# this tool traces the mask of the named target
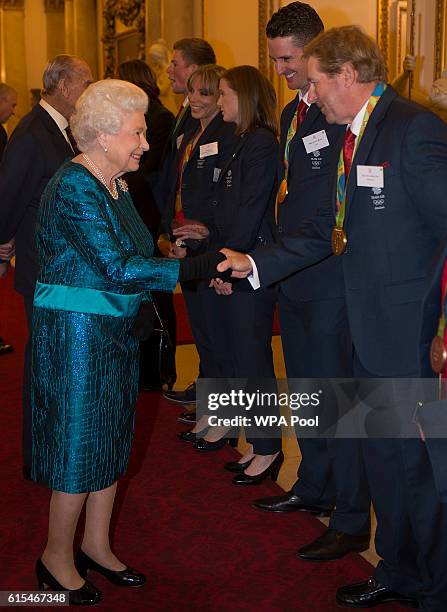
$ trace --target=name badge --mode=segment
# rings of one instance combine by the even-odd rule
[[[217,168],[214,168],[213,177],[213,182],[218,182],[221,173],[221,169]]]
[[[218,142],[216,141],[217,142],[208,143],[200,146],[199,153],[199,157],[202,158],[218,154]]]
[[[357,186],[362,187],[369,187],[384,188],[384,170],[382,166],[375,166],[357,165]]]
[[[326,147],[330,145],[325,131],[324,129],[307,136],[302,138],[307,154],[308,154]]]
[[[177,150],[179,149],[183,140],[184,135],[183,133],[179,135],[176,140],[176,144]]]

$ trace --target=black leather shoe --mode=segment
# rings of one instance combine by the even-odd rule
[[[237,446],[237,439],[233,438],[224,437],[214,442],[207,442],[204,438],[200,438],[195,442],[193,444],[194,448],[201,452],[208,452],[217,451],[223,448],[227,443],[233,447]]]
[[[250,465],[253,460],[253,458],[248,461],[241,463],[234,461],[229,462],[224,465],[224,469],[230,472],[235,473],[241,473]]]
[[[191,431],[187,431],[179,432],[177,434],[178,438],[184,441],[189,442],[195,442],[203,436],[206,432],[206,430],[202,430],[202,431],[195,433]]]
[[[177,419],[178,422],[190,425],[194,425],[196,422],[196,414],[195,410],[190,412],[185,412],[180,414],[180,415]]]
[[[303,499],[291,491],[283,495],[262,498],[254,501],[252,505],[257,509],[272,512],[285,512],[306,511],[314,515],[321,517],[326,517],[331,515],[331,509],[325,509],[310,505],[302,500]]]
[[[336,595],[336,602],[344,606],[362,608],[370,608],[380,604],[391,602],[398,602],[402,605],[414,608],[418,608],[418,603],[416,599],[394,592],[384,585],[378,583],[374,577],[370,577],[367,581],[353,584],[339,588]]]
[[[36,562],[36,566],[35,570],[38,583],[38,589],[41,590],[48,588],[55,591],[68,591],[69,601],[69,605],[93,605],[99,603],[103,598],[102,593],[90,582],[86,580],[83,586],[78,589],[70,590],[61,585],[48,570],[40,559]]]
[[[186,389],[182,391],[168,391],[163,394],[163,397],[168,400],[175,403],[185,404],[196,403],[196,382],[192,382]]]
[[[235,476],[232,480],[232,484],[239,486],[252,486],[262,483],[269,475],[273,481],[276,481],[278,477],[280,469],[284,461],[284,456],[281,450],[271,464],[261,473],[253,476],[248,475],[243,472]]]
[[[87,555],[79,548],[75,561],[77,569],[82,577],[86,577],[89,570],[97,571],[112,583],[117,586],[130,586],[135,587],[142,586],[146,581],[146,576],[143,574],[129,567],[121,571],[110,570],[97,563]]]
[[[298,550],[297,555],[300,559],[316,561],[327,561],[341,558],[351,552],[363,552],[369,548],[370,536],[358,536],[345,533],[329,528],[318,538],[310,544],[305,546]]]

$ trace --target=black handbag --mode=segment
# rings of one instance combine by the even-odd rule
[[[161,386],[167,385],[170,390],[175,382],[175,350],[172,344],[171,338],[167,329],[163,323],[155,303],[153,302],[153,308],[155,315],[155,324],[153,330],[153,335],[157,339],[158,357],[158,372]]]

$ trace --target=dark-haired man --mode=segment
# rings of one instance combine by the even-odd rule
[[[74,156],[75,152],[69,140],[68,121],[75,109],[75,104],[80,95],[93,79],[90,69],[85,61],[74,56],[62,54],[49,61],[43,75],[42,99],[18,124],[10,138],[0,168],[0,243],[5,243],[15,238],[16,253],[15,288],[23,297],[29,332],[31,332],[34,293],[38,272],[38,261],[35,243],[35,227],[39,202],[46,185],[56,171],[65,160]],[[28,476],[31,459],[30,357],[30,336],[25,349],[23,396],[23,431],[24,475]]]
[[[319,106],[329,123],[348,124],[341,151],[331,171],[333,190],[330,204],[300,226],[294,235],[284,236],[279,244],[249,257],[228,252],[229,261],[217,266],[220,271],[230,266],[240,276],[256,269],[262,287],[333,254],[341,259],[349,323],[353,344],[353,369],[355,378],[417,378],[427,374],[429,364],[420,360],[432,340],[440,307],[440,291],[427,293],[434,262],[445,249],[447,238],[446,194],[447,190],[447,126],[432,113],[397,96],[392,87],[386,85],[386,68],[376,43],[355,26],[331,29],[306,46],[310,99]],[[434,478],[440,463],[444,470],[447,462],[445,440],[438,445],[439,455],[430,455],[430,446],[419,439],[402,437],[397,439],[363,438],[361,444],[377,519],[376,550],[382,558],[370,580],[339,588],[336,601],[345,606],[367,608],[392,601],[398,601],[428,612],[447,610],[447,504],[440,497],[440,483]],[[409,424],[415,407],[408,401]]]
[[[216,58],[213,48],[206,40],[199,38],[185,38],[174,42],[172,59],[167,71],[174,93],[186,95],[177,117],[165,156],[159,194],[159,198],[162,214],[162,225],[163,233],[158,241],[158,245],[162,253],[167,257],[172,246],[169,236],[171,219],[169,210],[162,205],[167,201],[165,194],[172,188],[172,184],[177,180],[175,163],[174,162],[177,150],[180,146],[185,133],[192,131],[199,125],[199,121],[192,119],[187,94],[187,83],[190,76],[200,65],[216,64]],[[198,298],[195,289],[197,283],[193,282],[182,285],[184,298],[189,301],[189,314],[197,313],[198,320],[197,325],[191,324],[200,332],[202,320],[200,305],[196,304]],[[168,391],[163,395],[167,399],[178,404],[193,404],[196,400],[196,388],[194,382],[182,391]],[[189,424],[195,424],[195,412],[186,412],[179,417],[180,421]]]
[[[285,77],[289,89],[299,91],[294,100],[286,106],[281,115],[281,156],[278,175],[278,238],[292,232],[310,216],[330,198],[328,177],[331,155],[345,127],[328,124],[320,109],[308,99],[307,67],[303,47],[325,29],[321,19],[310,5],[300,2],[292,2],[275,13],[267,25],[268,49],[279,74]],[[288,494],[261,499],[254,502],[255,508],[276,512],[307,511],[320,515],[331,515],[329,527],[321,537],[298,551],[298,557],[307,560],[328,560],[338,558],[352,551],[363,551],[369,547],[370,525],[370,499],[358,442],[348,440],[329,440],[316,438],[300,438],[299,443],[302,457],[298,472],[298,479]],[[330,258],[306,270],[290,276],[280,283],[278,300],[282,343],[289,385],[293,384],[291,379],[351,377],[352,373],[351,363],[352,347],[347,320],[341,260]]]

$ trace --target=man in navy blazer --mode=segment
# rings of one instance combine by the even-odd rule
[[[386,69],[376,43],[355,26],[331,29],[306,46],[310,99],[318,104],[329,123],[348,124],[343,148],[331,174],[333,186],[332,202],[302,224],[293,235],[284,236],[279,244],[267,250],[252,253],[251,257],[228,252],[229,261],[219,265],[220,271],[231,266],[239,277],[254,271],[262,287],[334,254],[341,258],[349,323],[353,345],[353,371],[356,378],[385,377],[411,378],[421,376],[420,352],[432,339],[433,325],[424,326],[422,318],[424,297],[434,262],[447,241],[447,126],[435,115],[399,97],[391,87],[384,88]],[[352,607],[370,607],[390,601],[399,601],[432,612],[447,609],[447,505],[440,501],[434,478],[435,465],[422,440],[402,439],[362,439],[362,449],[377,520],[376,549],[382,559],[368,581],[340,588],[337,593],[337,602]],[[346,187],[346,170],[351,165]]]
[[[287,196],[277,204],[277,238],[292,232],[330,198],[329,175],[331,158],[345,127],[328,123],[318,107],[308,100],[307,68],[303,47],[323,31],[324,26],[316,11],[310,5],[294,1],[273,14],[266,28],[270,56],[275,63],[278,74],[285,77],[289,89],[298,91],[295,99],[284,108],[281,117],[281,144],[278,171],[278,186],[287,178]],[[306,511],[331,517],[328,530],[315,541],[299,550],[297,555],[304,560],[327,560],[341,557],[349,552],[368,550],[370,538],[370,496],[358,441],[297,437],[302,457],[298,471],[298,479],[288,494],[255,500],[254,506],[263,510],[277,512]],[[304,271],[289,276],[280,283],[278,301],[282,343],[289,386],[293,386],[291,379],[352,377],[352,346],[345,304],[342,265],[340,259],[330,257]],[[302,108],[305,115],[294,137],[288,142],[287,135],[294,117]]]
[[[38,273],[38,262],[35,241],[35,228],[39,202],[45,186],[63,162],[73,157],[75,152],[70,144],[66,129],[78,97],[93,80],[90,69],[84,60],[68,55],[58,55],[48,63],[43,75],[42,99],[19,123],[11,135],[0,168],[0,188],[2,195],[0,206],[0,245],[15,238],[16,253],[15,288],[23,297],[29,332],[31,331],[34,291]],[[30,337],[25,349],[23,400],[23,447],[24,475],[27,476],[31,462],[31,426],[30,389]]]

